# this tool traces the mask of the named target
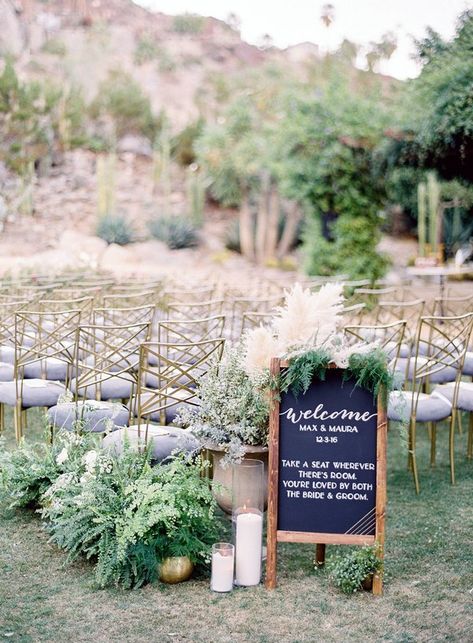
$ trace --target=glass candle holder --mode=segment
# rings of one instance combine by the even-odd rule
[[[262,541],[264,502],[264,466],[263,461],[251,459],[243,461],[233,466],[232,497],[232,510],[233,532],[235,547],[235,584],[243,586],[258,585],[261,579]]]
[[[233,589],[234,567],[234,545],[230,543],[215,543],[212,547],[211,578],[210,587],[212,591],[219,592],[228,592]]]

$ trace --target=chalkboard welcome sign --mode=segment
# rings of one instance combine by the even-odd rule
[[[277,542],[317,543],[317,561],[323,563],[325,544],[379,544],[381,552],[384,542],[384,519],[386,495],[386,417],[381,405],[373,399],[372,393],[354,386],[353,382],[343,380],[343,370],[335,368],[328,370],[325,381],[315,380],[304,395],[296,397],[289,391],[273,397],[270,421],[268,525],[268,541],[266,587],[274,588],[276,584]],[[286,364],[275,358],[272,362],[272,374],[277,375]],[[382,578],[376,575],[372,592],[382,594]]]

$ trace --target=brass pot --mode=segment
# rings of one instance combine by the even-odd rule
[[[191,560],[186,556],[181,556],[177,557],[169,557],[164,559],[160,565],[159,570],[159,579],[163,582],[170,584],[180,583],[188,580],[192,574],[194,566]]]

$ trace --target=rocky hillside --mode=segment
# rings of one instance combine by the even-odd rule
[[[249,67],[254,68],[273,58],[282,58],[279,50],[263,51],[241,40],[238,32],[222,21],[194,16],[174,17],[148,11],[128,0],[0,0],[0,53],[13,55],[22,74],[30,78],[48,76],[57,79],[66,78],[72,83],[82,87],[86,100],[91,101],[96,95],[100,84],[112,70],[120,70],[131,74],[149,96],[156,113],[165,110],[174,126],[179,128],[209,108],[208,100],[222,79]],[[288,53],[288,64],[300,65],[300,56]],[[311,57],[315,48],[304,54],[304,58]]]

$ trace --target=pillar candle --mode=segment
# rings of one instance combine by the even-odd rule
[[[220,551],[214,551],[212,555],[211,584],[211,590],[218,592],[227,592],[231,591],[233,587],[234,565],[234,560],[233,551],[229,552],[229,555],[222,554]]]
[[[247,512],[238,514],[236,520],[236,532],[235,547],[236,569],[235,580],[237,585],[248,586],[259,584],[261,577],[262,541],[262,533],[263,519],[261,515]]]

